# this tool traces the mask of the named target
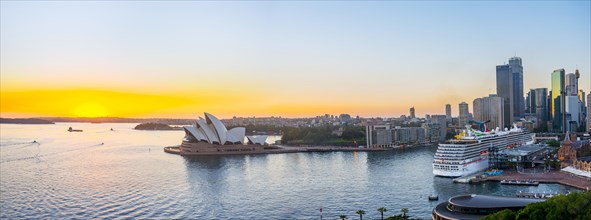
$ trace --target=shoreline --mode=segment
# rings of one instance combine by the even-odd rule
[[[237,155],[260,154],[276,154],[289,153],[312,152],[367,152],[384,151],[393,150],[395,149],[381,148],[366,148],[344,147],[292,147],[276,145],[271,145],[278,148],[274,149],[266,149],[261,152],[229,152],[210,154],[188,155],[182,155],[183,156],[189,156],[222,155]],[[168,153],[173,154],[181,155],[180,146],[181,145],[173,146],[164,147],[164,152]]]

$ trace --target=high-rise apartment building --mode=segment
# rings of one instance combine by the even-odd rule
[[[447,116],[445,115],[432,115],[430,121],[430,123],[437,124],[439,124],[439,130],[438,141],[444,141],[447,134]]]
[[[535,113],[535,104],[536,106],[535,99],[535,91],[534,89],[530,89],[526,96],[525,107],[525,113]]]
[[[591,132],[591,106],[587,106],[587,119],[586,117],[587,125],[587,132]],[[586,98],[587,100],[587,104],[590,105],[591,105],[591,93],[589,93]]]
[[[524,117],[525,105],[525,101],[523,95],[523,67],[521,58],[517,57],[511,57],[509,60],[509,64],[501,65],[496,66],[496,86],[497,96],[504,98],[504,109],[503,113],[506,126],[514,121]]]
[[[578,69],[574,73],[570,73],[565,75],[565,95],[564,99],[565,105],[565,112],[564,112],[566,120],[565,124],[569,125],[565,129],[572,132],[577,132],[580,128],[584,128],[583,126],[586,114],[585,110],[584,99],[584,92],[578,90],[578,80],[580,76]]]
[[[531,103],[532,107],[531,106],[532,112],[530,113],[535,113],[537,121],[537,123],[536,127],[540,127],[543,123],[547,123],[548,119],[548,110],[547,112],[548,106],[547,99],[548,93],[546,88],[537,88],[535,89],[531,89],[529,93],[533,93],[532,99]]]
[[[524,104],[523,73],[522,59],[519,57],[511,57],[509,60],[509,65],[511,69],[512,73],[513,81],[512,85],[513,87],[513,102],[512,100],[513,105],[512,107],[514,110],[514,118],[518,120],[524,116],[524,112],[525,106]]]
[[[446,104],[445,108],[446,118],[446,119],[450,120],[452,119],[451,110],[451,106],[450,104]]]
[[[551,77],[551,90],[552,88],[551,97],[551,104],[552,126],[551,130],[556,131],[564,132],[566,127],[565,122],[566,124],[565,113],[564,115],[565,109],[565,101],[564,96],[566,95],[565,86],[565,69],[557,69],[552,72]]]
[[[473,115],[475,119],[481,121],[485,122],[489,120],[491,121],[487,125],[489,129],[493,129],[497,128],[503,129],[509,125],[504,124],[503,112],[504,110],[504,102],[503,98],[495,95],[491,95],[488,97],[478,98],[473,101]]]
[[[459,115],[458,120],[459,118],[459,123],[458,125],[462,128],[466,125],[470,124],[469,123],[470,115],[468,105],[466,102],[461,102],[459,105]]]
[[[578,77],[573,73],[569,73],[565,75],[565,91],[567,96],[574,96],[578,95]]]

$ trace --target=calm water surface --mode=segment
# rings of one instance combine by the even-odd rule
[[[53,125],[0,125],[0,218],[152,218],[243,219],[318,219],[320,206],[326,219],[337,219],[339,215],[356,216],[355,210],[365,209],[367,218],[379,218],[378,207],[386,207],[389,211],[386,215],[398,214],[401,208],[408,208],[413,217],[430,218],[431,209],[439,202],[431,202],[426,199],[432,192],[439,192],[441,202],[457,194],[473,193],[511,196],[519,191],[542,192],[556,192],[577,191],[572,188],[554,184],[542,184],[537,187],[507,186],[496,183],[485,183],[480,185],[454,184],[451,179],[432,176],[431,163],[436,147],[427,147],[395,151],[365,153],[361,152],[306,153],[267,155],[217,156],[184,157],[164,153],[162,147],[180,143],[184,133],[180,131],[136,131],[132,129],[136,124],[107,124],[62,123]],[[69,126],[85,132],[66,132]]]

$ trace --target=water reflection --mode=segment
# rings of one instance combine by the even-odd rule
[[[567,192],[573,188],[544,183],[537,187],[509,186],[489,182],[477,185],[463,184],[454,184],[450,178],[433,177],[431,163],[436,147],[427,147],[381,152],[338,152],[261,155],[208,156],[183,157],[162,152],[162,147],[179,143],[183,136],[182,131],[136,131],[132,129],[135,124],[89,124],[77,123],[33,126],[25,125],[2,125],[0,135],[0,218],[171,218],[214,219],[310,219],[319,217],[319,208],[322,206],[325,219],[337,219],[339,215],[356,216],[355,211],[361,209],[368,211],[367,218],[379,218],[378,207],[387,207],[393,215],[402,208],[408,208],[412,217],[429,218],[431,210],[438,202],[428,201],[427,196],[434,192],[439,193],[440,202],[454,195],[470,193],[513,196],[519,191],[542,192]],[[8,145],[12,143],[30,142],[37,139],[40,145]],[[75,134],[65,131],[70,126],[85,131]],[[37,155],[38,159],[27,159]]]

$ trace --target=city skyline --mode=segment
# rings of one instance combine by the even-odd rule
[[[591,15],[589,2],[342,2],[176,2],[172,3],[148,2],[3,2],[1,9],[1,117],[28,117],[51,116],[74,117],[87,116],[193,118],[194,112],[207,111],[225,118],[236,116],[260,116],[307,117],[319,115],[347,113],[364,117],[396,117],[407,114],[410,107],[415,106],[417,118],[429,114],[445,114],[445,104],[451,104],[453,116],[457,118],[459,102],[471,103],[477,98],[495,94],[495,67],[515,56],[523,58],[523,92],[536,88],[550,88],[552,70],[564,68],[566,74],[581,70],[579,88],[589,93],[591,49]],[[557,11],[562,12],[559,16],[550,16]]]

